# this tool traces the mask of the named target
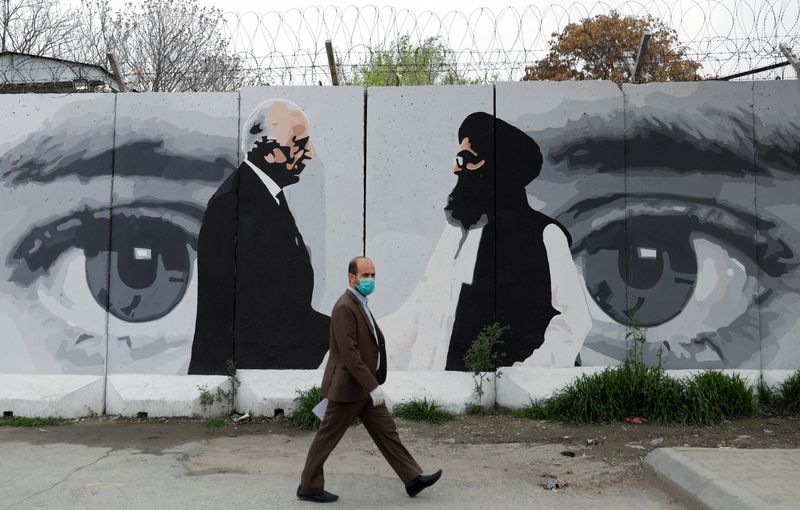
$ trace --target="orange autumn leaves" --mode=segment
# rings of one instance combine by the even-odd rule
[[[636,82],[687,81],[698,79],[697,72],[701,65],[687,57],[685,48],[680,45],[675,31],[656,18],[650,16],[644,17],[622,16],[613,10],[610,14],[587,18],[578,23],[570,23],[559,33],[554,33],[550,43],[550,50],[546,57],[526,67],[523,80],[609,80],[619,83],[630,80],[624,58],[626,52],[637,55],[643,32],[649,31],[651,36],[645,58]]]

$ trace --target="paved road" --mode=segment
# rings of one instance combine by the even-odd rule
[[[261,431],[253,434],[231,429],[211,431],[198,424],[134,424],[130,423],[21,429],[0,428],[0,509],[45,508],[167,508],[175,510],[205,508],[318,508],[314,504],[298,501],[294,495],[311,434]],[[426,470],[444,468],[443,480],[416,498],[410,499],[361,426],[351,429],[326,465],[326,488],[340,495],[340,501],[333,507],[360,509],[428,508],[461,510],[480,507],[540,509],[633,508],[640,510],[685,508],[638,476],[631,480],[625,470],[578,455],[564,471],[561,445],[493,444],[455,444],[416,438],[400,429],[408,446]],[[548,492],[539,486],[548,475],[570,483],[564,490]]]

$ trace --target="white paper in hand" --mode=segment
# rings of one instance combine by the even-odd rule
[[[327,409],[328,404],[328,400],[329,399],[325,398],[317,404],[312,411],[320,420],[323,420]]]

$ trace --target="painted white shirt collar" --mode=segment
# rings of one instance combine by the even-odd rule
[[[275,201],[279,203],[277,196],[282,190],[269,176],[246,158],[245,157],[244,162],[251,168],[264,184],[268,190]]]

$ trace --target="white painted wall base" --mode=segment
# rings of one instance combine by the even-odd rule
[[[294,400],[297,396],[297,390],[305,391],[314,386],[320,386],[324,370],[237,370],[237,376],[241,381],[236,404],[237,411],[257,416],[274,417],[277,409],[287,415],[296,408]]]
[[[583,374],[592,374],[602,371],[604,367],[545,368],[533,367],[510,367],[501,369],[501,374],[497,384],[497,401],[498,405],[509,408],[518,408],[528,406],[533,402],[550,397],[555,392],[561,389]]]
[[[145,374],[117,374],[108,376],[107,405],[107,415],[136,416],[141,412],[146,412],[149,417],[164,417],[197,416],[207,417],[224,416],[230,413],[226,405],[217,403],[204,409],[200,402],[200,393],[199,386],[206,385],[213,395],[220,386],[224,391],[229,389],[228,378],[224,376],[202,376],[198,375],[176,376]]]
[[[773,370],[763,370],[763,381],[766,386],[772,388],[777,388],[778,385],[795,373],[795,370],[788,370],[777,369]]]
[[[239,370],[238,376],[242,382],[237,399],[237,410],[242,413],[248,412],[255,416],[273,417],[278,408],[287,416],[294,408],[298,389],[304,391],[321,384],[323,374],[323,370],[298,370],[284,371],[262,370]],[[445,410],[455,413],[463,413],[467,403],[474,403],[478,402],[471,374],[459,372],[415,372],[393,371],[388,376],[384,388],[389,398],[389,406],[415,398],[424,398],[433,399]],[[495,394],[493,377],[490,373],[488,380],[484,382],[484,393],[483,402],[489,404],[493,403]]]
[[[468,403],[478,403],[478,398],[471,373],[463,372],[445,372],[423,371],[416,372],[394,371],[389,374],[384,388],[393,405],[409,400],[427,398],[436,402],[445,410],[452,413],[463,414]],[[483,386],[484,393],[482,401],[486,406],[493,404],[495,399],[495,391],[494,374],[487,374]]]
[[[0,412],[12,412],[14,416],[29,417],[53,417],[74,418],[103,413],[103,376],[67,375],[44,375],[0,374]]]
[[[226,376],[172,376],[145,374],[117,374],[108,376],[106,413],[110,415],[135,416],[140,412],[146,412],[149,417],[197,416],[201,417],[224,416],[230,411],[224,404],[216,404],[207,408],[201,407],[199,386],[206,385],[213,395],[220,386],[224,391],[230,387]],[[102,376],[0,374],[0,411],[12,411],[14,416],[75,418],[103,412],[103,380]],[[255,416],[274,417],[278,408],[288,415],[295,407],[294,401],[298,390],[306,390],[321,383],[323,370],[240,370],[237,375],[241,381],[235,407],[239,413],[251,412]],[[502,374],[495,384],[493,373],[484,384],[483,403],[488,406],[495,402],[504,407],[518,408],[548,397],[580,376],[601,371],[604,367],[549,368],[509,367],[501,369]],[[478,402],[471,373],[462,372],[415,372],[391,371],[384,386],[391,407],[400,402],[427,397],[452,413],[463,413],[467,404]],[[794,370],[725,370],[724,373],[738,373],[753,386],[757,384],[761,375],[768,386],[774,387],[793,374]],[[688,377],[700,370],[667,370],[672,377]]]

